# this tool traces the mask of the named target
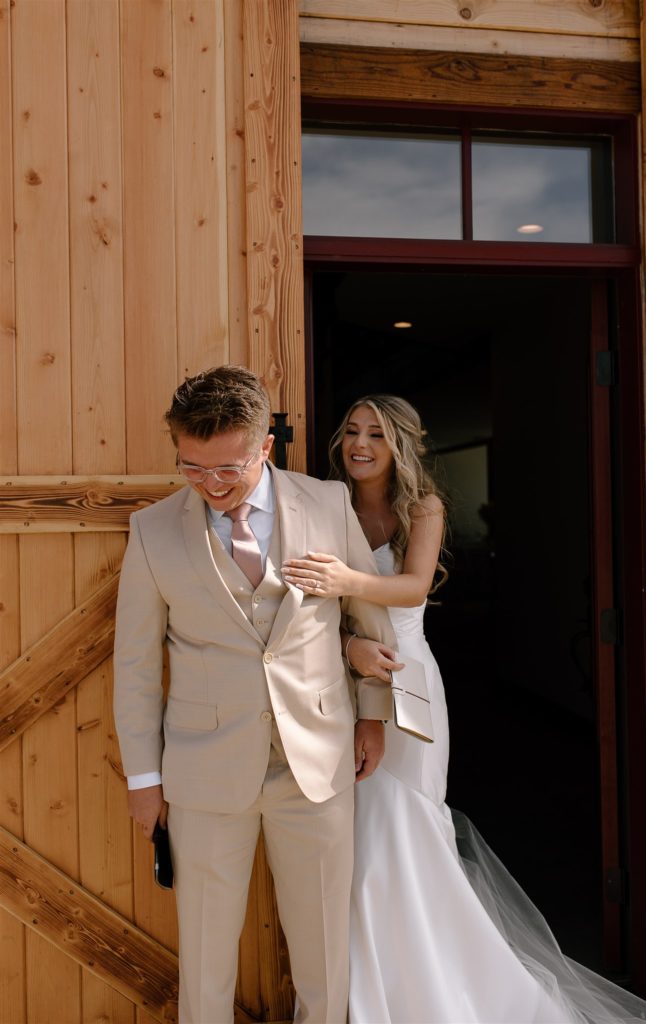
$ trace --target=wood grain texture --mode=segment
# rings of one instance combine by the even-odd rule
[[[173,0],[174,73],[174,127],[175,161],[178,365],[181,378],[228,361],[228,294],[226,179],[227,172],[226,143],[224,21],[222,0]]]
[[[516,0],[435,0],[431,3],[427,0],[300,0],[299,7],[302,17],[335,18],[458,27],[469,26],[485,29],[513,29],[558,34],[639,37],[639,0],[604,0],[600,4],[594,0],[534,0],[530,3],[520,3]]]
[[[106,982],[87,971],[82,970],[83,987],[82,994],[83,1024],[134,1024],[136,1008],[130,999],[115,990]]]
[[[24,926],[6,911],[0,910],[0,1020],[26,1024],[26,974]],[[18,537],[0,537],[0,669],[4,668],[18,657],[20,652],[19,591],[20,590]],[[23,831],[22,741],[18,741],[0,753],[0,824],[22,838]]]
[[[296,0],[244,0],[245,141],[246,145],[249,335],[249,366],[262,378],[270,396],[273,411],[289,412],[289,421],[294,427],[294,444],[289,446],[289,469],[305,468],[305,385],[301,191],[300,105],[298,15]]]
[[[227,193],[229,345],[228,362],[239,365],[247,365],[249,349],[247,299],[246,179],[245,174],[245,133],[243,31],[243,5],[237,0],[224,0],[224,44],[226,111]]]
[[[639,42],[634,38],[603,35],[570,35],[542,32],[518,31],[499,29],[457,28],[396,22],[300,17],[300,38],[302,43],[342,45],[348,46],[427,50],[464,53],[485,53],[522,56],[556,57],[579,60],[639,61]]]
[[[85,602],[76,607],[11,665],[0,674],[0,693],[2,697],[2,717],[0,721],[0,750],[31,726],[47,711],[56,706],[58,715],[62,715],[66,696],[73,693],[74,687],[101,663],[112,652],[118,575],[114,574]],[[55,538],[33,538],[32,541],[50,541]],[[39,752],[32,766],[41,761]],[[50,750],[51,744],[46,741],[44,750]],[[61,596],[60,608],[64,608],[65,602]],[[30,737],[30,746],[35,745]],[[59,538],[67,542],[69,538]]]
[[[178,383],[176,305],[172,100],[173,80],[170,0],[121,3],[120,8],[121,26],[123,149],[124,273],[126,399],[128,471],[147,474],[161,470],[167,459],[163,414]]]
[[[43,477],[25,478],[0,477],[0,535],[4,533],[102,532],[127,531],[131,514],[169,495],[184,485],[181,477],[160,476],[144,477],[110,477],[94,478],[69,476],[64,479]]]
[[[20,472],[63,472],[71,470],[71,439],[68,211],[65,6],[64,0],[17,0],[12,9],[12,41],[14,74],[13,107],[16,301],[18,409],[18,447]]]
[[[12,119],[12,77],[10,0],[0,0],[0,379],[2,390],[0,398],[0,472],[17,473],[16,392],[16,347],[15,314],[13,160]]]
[[[125,392],[123,338],[123,274],[119,33],[119,0],[67,0],[67,33],[70,207],[70,249],[73,441],[74,467],[77,472],[108,473],[121,471],[125,464]]]
[[[7,911],[0,907],[0,1020],[18,1024],[26,1024],[25,977],[25,950],[24,925]]]
[[[77,875],[79,842],[77,789],[75,694],[67,694],[46,714],[38,718],[23,736],[24,840],[33,849],[70,874]],[[72,538],[63,536],[37,536],[20,538],[21,622],[23,649],[40,639],[73,605],[73,560]],[[27,1018],[47,1024],[58,1024],[62,1015],[68,1024],[81,1024],[81,980],[79,967],[38,935],[27,930],[26,937],[26,974]]]
[[[132,856],[131,830],[127,807],[126,791],[112,711],[112,661],[109,657],[77,686],[77,746],[79,831],[83,838],[79,847],[79,882],[90,892],[119,913],[131,918],[133,913]],[[124,534],[99,534],[75,537],[75,596],[77,601],[89,600],[98,587],[118,570],[125,546]],[[88,972],[82,971],[83,1016],[86,1021],[105,1019],[116,1024],[134,1024],[134,1007],[128,999]]]
[[[450,104],[484,105],[489,104],[504,107],[540,107],[607,112],[634,113],[641,109],[639,66],[623,62],[586,61],[415,51],[397,51],[366,48],[358,49],[308,45],[301,46],[301,77],[303,95],[310,96],[368,98]]]
[[[126,918],[109,909],[67,874],[55,868],[5,829],[0,829],[0,903],[41,938],[58,949],[65,957],[86,968],[138,1005],[144,1007],[155,1020],[176,1021],[177,961],[174,955],[135,926]],[[62,1018],[60,1003],[57,1008],[59,1024]]]
[[[16,350],[15,309],[12,105],[11,13],[10,0],[0,0],[0,379],[2,392],[0,399],[0,473],[17,473]],[[26,1024],[26,971],[24,925],[3,909],[0,913],[0,1020]],[[0,542],[0,669],[18,657],[20,647],[19,604],[19,563],[18,540],[14,537],[1,537]],[[0,754],[0,824],[19,836],[23,835],[22,768],[22,745],[20,741]]]

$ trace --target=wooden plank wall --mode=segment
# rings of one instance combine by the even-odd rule
[[[302,331],[298,69],[298,13],[296,0],[0,0],[0,473],[10,486],[40,481],[45,491],[60,492],[61,482],[99,478],[99,491],[117,477],[150,495],[175,468],[162,417],[173,390],[185,375],[224,361],[244,363],[266,376],[276,411],[289,410],[298,438],[290,453],[295,468],[304,458],[304,379],[300,367]],[[57,869],[172,952],[178,946],[173,900],[151,882],[151,850],[130,827],[111,709],[110,659],[103,661],[0,751],[0,826]],[[9,511],[0,531],[0,672],[87,600],[118,570],[125,544],[124,523],[100,516],[83,523],[28,517],[13,529]],[[109,984],[104,971],[91,971],[16,915],[0,909],[0,1019],[5,1022],[147,1024],[157,1015]],[[291,986],[265,863],[260,854],[242,951],[240,996],[254,1015],[282,1021],[291,1013]],[[263,340],[250,352],[248,326],[262,320]],[[249,230],[259,256],[248,269]]]

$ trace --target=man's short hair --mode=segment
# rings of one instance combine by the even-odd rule
[[[268,433],[270,418],[270,409],[268,396],[258,377],[245,367],[233,365],[222,365],[202,372],[185,380],[175,391],[171,405],[164,416],[175,444],[181,433],[201,440],[209,440],[213,435],[239,431],[245,431],[250,440],[261,442]]]

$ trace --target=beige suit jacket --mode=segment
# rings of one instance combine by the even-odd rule
[[[347,615],[349,630],[395,646],[395,639],[386,610],[359,599],[319,599],[289,585],[279,607],[266,645],[225,585],[211,552],[205,503],[194,490],[187,488],[132,516],[130,538],[121,574],[115,645],[115,716],[126,775],[161,770],[165,799],[198,810],[228,812],[246,809],[259,794],[267,768],[273,713],[293,775],[307,798],[322,802],[354,783],[354,712],[341,653],[339,628],[342,609]],[[272,468],[282,541],[282,558],[301,557],[308,550],[331,552],[355,569],[374,573],[375,563],[343,485]],[[359,718],[384,719],[391,717],[390,688],[377,679],[356,680],[356,705]],[[169,651],[170,688],[165,708],[162,689],[163,644]]]

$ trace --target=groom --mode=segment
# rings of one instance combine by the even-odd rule
[[[358,599],[317,599],[283,582],[281,562],[311,549],[331,552],[359,571],[375,572],[371,554],[343,485],[275,469],[267,460],[271,447],[268,398],[257,377],[243,367],[221,366],[187,379],[176,391],[166,419],[188,487],[133,516],[120,582],[115,649],[115,717],[129,790],[129,811],[149,839],[156,821],[167,822],[175,871],[180,943],[180,1019],[183,1024],[221,1024],[232,1021],[238,947],[257,838],[262,827],[281,920],[287,938],[296,993],[298,1021],[335,1024],[346,1020],[348,988],[348,913],[353,854],[353,782],[372,774],[383,754],[383,724],[391,709],[389,688],[373,677],[357,681],[351,699],[341,656],[339,628],[342,610],[350,631],[395,644],[386,611]],[[162,691],[162,645],[167,644],[171,683],[165,708]]]

